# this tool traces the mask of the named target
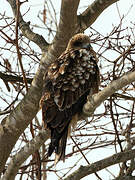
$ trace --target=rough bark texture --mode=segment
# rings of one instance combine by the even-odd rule
[[[96,162],[90,165],[86,166],[82,166],[77,170],[66,178],[63,180],[79,180],[84,177],[98,171],[103,169],[109,166],[122,162],[124,162],[135,157],[135,150],[130,150],[130,151],[118,153],[113,155],[112,156]]]
[[[47,51],[48,47],[49,44],[46,41],[43,37],[44,36],[34,33],[30,28],[30,24],[31,23],[27,22],[24,21],[22,16],[21,15],[20,13],[19,20],[19,27],[25,37],[37,44],[41,49],[43,51]],[[15,17],[16,19],[17,11],[16,4],[16,0],[7,0],[9,3],[11,7]]]
[[[46,139],[47,141],[48,133],[47,131],[40,131],[38,135],[23,147],[12,159],[9,165],[8,164],[8,169],[4,175],[1,180],[8,180],[6,179],[14,180],[15,177],[17,173],[19,168],[24,161],[33,153],[38,149],[39,149],[41,145],[45,142]]]
[[[60,21],[59,26],[53,41],[51,46],[49,50],[48,56],[44,56],[45,59],[47,59],[46,63],[50,63],[51,62],[57,57],[64,51],[69,40],[75,33],[75,31],[77,23],[77,10],[79,3],[80,0],[69,0],[71,1],[66,0],[62,0],[60,16]],[[53,54],[53,59],[52,57]],[[72,7],[71,5],[72,3]]]
[[[42,89],[42,83],[44,72],[45,74],[46,65],[52,61],[62,53],[65,48],[67,43],[71,36],[77,32],[83,31],[91,25],[101,13],[107,7],[117,1],[115,0],[111,1],[105,0],[97,0],[81,15],[77,18],[77,9],[79,4],[79,0],[63,0],[62,2],[60,16],[60,21],[58,29],[55,37],[53,41],[52,46],[51,44],[48,51],[48,44],[43,37],[31,31],[29,24],[24,21],[20,14],[20,28],[24,36],[30,40],[34,42],[41,48],[42,52],[49,51],[42,56],[40,66],[35,76],[31,86],[28,92],[23,99],[17,106],[10,114],[10,115],[5,118],[0,126],[0,172],[3,172],[5,164],[16,142],[22,133],[25,129],[30,123],[37,113],[39,109],[39,101],[41,97]],[[16,0],[7,0],[11,6],[15,16],[16,16]],[[98,7],[98,12],[97,10]]]
[[[1,143],[0,150],[0,155],[1,153],[0,160],[0,171],[2,171],[5,163],[11,151],[19,137],[23,132],[28,125],[35,116],[38,111],[39,107],[39,101],[41,96],[42,82],[40,78],[38,80],[39,84],[38,84],[39,86],[34,87],[34,81],[32,86],[27,94],[21,102],[22,103],[18,104],[14,111],[11,112],[9,116],[8,116],[2,121],[0,133],[0,145]],[[9,143],[6,143],[7,142]]]
[[[95,0],[83,13],[78,16],[78,19],[76,32],[82,32],[84,31],[95,22],[99,15],[107,8],[114,3],[118,1],[119,0]]]
[[[120,89],[121,89],[132,82],[134,82],[135,80],[135,72],[130,72],[119,79],[114,81],[105,88],[100,92],[97,94],[93,95],[92,99],[90,95],[90,97],[87,102],[84,106],[83,112],[88,116],[90,116],[94,111],[103,101],[109,97],[114,93]]]
[[[5,118],[2,122],[2,124],[0,128],[0,145],[1,143],[0,150],[0,155],[1,153],[0,160],[0,172],[2,172],[4,168],[4,166],[11,151],[19,137],[26,128],[30,123],[31,121],[35,116],[39,109],[39,101],[41,97],[42,91],[42,82],[43,76],[45,72],[46,67],[46,63],[48,63],[56,57],[62,52],[64,48],[62,50],[61,47],[57,50],[54,48],[59,46],[59,42],[56,37],[65,37],[64,34],[66,30],[63,32],[61,28],[67,19],[67,13],[68,11],[64,12],[63,8],[65,7],[65,2],[67,7],[70,7],[70,3],[74,4],[73,5],[73,13],[71,10],[70,13],[73,21],[73,18],[75,15],[71,14],[76,13],[79,1],[74,0],[71,2],[65,0],[65,1],[62,2],[61,13],[61,18],[59,28],[59,35],[56,34],[55,41],[54,39],[53,44],[50,48],[46,55],[43,55],[41,61],[40,66],[38,70],[32,83],[31,87],[28,92],[25,96],[23,100],[18,104],[14,111],[10,113],[10,115]],[[16,13],[16,5],[15,0],[10,0],[8,1],[10,4],[15,15]],[[66,28],[70,29],[71,28],[69,23],[69,26],[67,24]],[[63,38],[63,43],[66,47],[66,41],[65,43]],[[10,143],[5,143],[5,142],[9,142]],[[29,38],[30,39],[28,35],[27,38]]]

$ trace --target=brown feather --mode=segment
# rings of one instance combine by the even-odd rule
[[[65,157],[65,153],[67,137],[69,126],[73,120],[71,119],[75,119],[75,125],[79,115],[82,111],[83,106],[86,102],[89,92],[93,93],[98,91],[99,83],[99,70],[97,64],[97,59],[92,48],[89,46],[90,42],[89,37],[83,34],[78,34],[73,37],[69,42],[66,51],[48,67],[47,73],[44,80],[43,95],[40,102],[42,109],[42,118],[46,125],[51,131],[51,141],[49,146],[48,155],[49,157],[55,150],[57,160],[64,159]]]

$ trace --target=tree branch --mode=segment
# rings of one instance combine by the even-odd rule
[[[119,177],[115,179],[112,180],[135,180],[135,176],[122,176],[124,177]]]
[[[102,160],[96,162],[90,165],[84,166],[82,166],[77,170],[66,178],[63,180],[78,180],[86,176],[96,172],[105,168],[109,166],[114,165],[121,162],[124,162],[133,158],[135,158],[135,150],[128,150],[130,151],[122,152],[118,153],[111,156]]]
[[[92,25],[103,11],[108,7],[119,0],[95,0],[83,13],[78,16],[77,24],[76,33],[80,32],[84,32],[88,27]]]
[[[7,169],[4,175],[1,179],[2,180],[6,180],[11,179],[9,180],[14,180],[15,177],[22,163],[24,163],[27,158],[37,150],[38,150],[43,143],[48,139],[48,131],[43,130],[41,131],[40,131],[38,135],[28,143],[14,156],[13,157],[9,164]]]
[[[10,114],[9,116],[8,116],[2,121],[0,131],[0,145],[1,143],[0,150],[0,155],[1,153],[0,160],[0,172],[2,172],[4,168],[5,163],[11,151],[19,137],[24,131],[31,121],[36,115],[39,109],[39,101],[41,96],[42,90],[42,77],[43,72],[39,71],[41,72],[38,72],[34,79],[32,83],[32,85],[27,94],[26,94],[24,98],[16,107]],[[37,80],[38,82],[38,83],[36,82]],[[10,143],[5,143],[8,142]]]
[[[60,15],[60,19],[59,26],[53,41],[51,47],[49,49],[51,54],[55,55],[54,56],[53,58],[50,58],[50,54],[48,54],[48,56],[49,57],[45,58],[49,60],[45,63],[49,63],[53,61],[56,57],[60,56],[60,54],[64,51],[69,40],[75,33],[77,21],[77,10],[80,0],[62,0]]]
[[[49,51],[48,48],[48,44],[44,39],[43,37],[31,31],[29,24],[24,21],[21,15],[20,14],[19,21],[19,26],[24,36],[28,38],[30,40],[34,42],[40,47],[43,52],[48,51],[45,55],[44,53],[43,55],[40,64],[40,66],[32,82],[31,87],[28,92],[23,99],[10,114],[10,115],[5,118],[2,122],[0,129],[0,172],[4,171],[4,166],[10,153],[19,137],[26,128],[30,123],[31,121],[36,115],[39,109],[39,101],[41,97],[42,92],[43,80],[43,75],[45,74],[46,70],[47,64],[51,62],[62,53],[62,52],[65,48],[69,39],[70,39],[73,34],[75,34],[77,22],[77,9],[79,4],[79,0],[62,0],[61,10],[60,15],[60,21],[59,25],[58,30],[52,44],[49,49]],[[16,18],[16,1],[14,0],[7,0],[11,6],[13,10],[15,16]],[[97,103],[99,103],[98,100]],[[104,0],[100,1],[101,2]]]
[[[94,107],[94,109],[103,101],[108,97],[114,93],[116,91],[127,85],[132,82],[135,81],[135,72],[131,72],[126,75],[125,75],[119,79],[114,81],[100,92],[93,97],[92,103],[91,105],[89,101],[85,104],[84,109],[85,107],[88,112],[85,114],[89,115],[89,109],[86,108],[87,104],[89,104],[88,105],[90,109]],[[128,151],[124,153],[126,154],[120,153],[113,155],[110,159],[110,157],[104,160],[100,161],[99,161],[95,163],[90,166],[84,167],[82,167],[77,171],[70,176],[69,175],[69,179],[72,179],[72,175],[75,179],[77,179],[84,177],[84,173],[85,174],[89,173],[90,174],[102,169],[108,166],[108,162],[110,166],[111,165],[121,162],[123,162],[130,159],[134,157],[135,155],[133,157],[133,152],[135,151],[134,149],[132,153],[132,151]],[[18,160],[15,161],[18,163],[18,166],[13,159],[11,163],[11,164],[8,169],[10,169],[6,172],[8,172],[8,176],[11,177],[11,171],[13,174],[14,164],[16,165],[16,168],[18,167],[19,169],[19,165],[21,165],[29,156],[33,151],[31,152],[31,146],[29,152],[27,152],[26,159],[19,160],[19,164],[18,162]],[[83,176],[82,173],[80,174],[80,170],[81,172],[83,169]],[[17,169],[16,169],[14,177],[17,172]],[[17,155],[17,157],[21,158],[22,157]],[[35,143],[39,143],[37,142],[37,140],[35,140]],[[127,157],[127,152],[130,155],[128,156]],[[110,162],[114,162],[112,163],[110,165]],[[36,144],[32,146],[36,147],[35,146]],[[22,151],[23,150],[21,150],[20,155]],[[126,159],[122,159],[126,157]],[[42,141],[41,145],[43,143]],[[77,172],[77,176],[76,174]],[[81,177],[79,176],[81,175]],[[68,180],[67,178],[66,180]],[[123,156],[125,157],[122,157]]]
[[[26,91],[28,92],[28,86],[25,73],[24,70],[23,64],[22,61],[22,56],[20,52],[18,41],[18,28],[19,24],[20,10],[20,6],[21,4],[19,0],[16,0],[17,11],[16,14],[16,27],[15,25],[16,33],[16,49],[19,62],[20,67],[22,72],[24,84],[25,84]]]
[[[5,111],[0,111],[0,115],[2,115],[7,114],[11,112],[11,110],[7,110]]]
[[[23,35],[27,38],[32,41],[39,46],[42,51],[43,52],[48,50],[48,47],[49,45],[42,35],[37,34],[33,32],[30,28],[30,24],[31,23],[27,22],[24,21],[22,16],[20,12],[19,19],[19,27],[22,32]],[[17,16],[17,11],[16,0],[7,0],[11,6],[12,8],[12,10],[16,19]]]
[[[0,78],[4,81],[13,83],[12,82],[14,83],[17,82],[22,82],[23,84],[23,77],[18,76],[10,75],[0,72]],[[25,78],[27,79],[27,83],[31,84],[31,83],[33,79],[31,78]]]
[[[131,72],[123,76],[117,80],[116,80],[111,83],[105,88],[103,90],[96,94],[91,97],[91,96],[88,97],[88,101],[87,102],[84,106],[83,111],[85,115],[90,116],[91,116],[92,113],[93,115],[94,110],[106,99],[109,97],[115,92],[121,89],[132,82],[134,82],[135,80],[135,71],[133,72]]]
[[[70,27],[71,27],[72,31],[74,26],[71,22],[75,22],[75,16],[79,2],[79,0],[74,0],[66,1],[68,0],[64,0],[62,1],[61,12],[61,18],[60,23],[57,34],[56,33],[55,39],[48,52],[42,56],[38,70],[32,82],[31,87],[28,92],[25,96],[24,98],[10,114],[10,115],[3,119],[2,124],[0,130],[0,155],[1,153],[0,160],[0,172],[4,171],[4,166],[11,151],[19,137],[26,128],[30,123],[37,113],[39,109],[39,101],[41,97],[42,93],[43,81],[43,76],[45,73],[47,68],[47,64],[54,60],[56,57],[60,55],[65,47],[68,40],[64,41],[70,33],[67,36],[63,33],[69,32]],[[16,15],[16,7],[15,0],[8,0],[8,1],[11,5],[15,15]],[[20,21],[21,25],[20,26],[21,30],[25,29],[26,23],[23,22],[23,20],[21,21],[22,17],[20,17]],[[70,22],[67,26],[67,20]],[[28,35],[30,33],[29,29],[28,31]],[[72,4],[72,9],[71,6],[71,2]],[[70,21],[68,18],[69,15]],[[62,28],[64,28],[63,32]],[[34,36],[36,36],[35,33]],[[42,44],[41,41],[40,44]],[[69,12],[70,9],[70,14]],[[60,39],[58,38],[61,37]],[[5,143],[8,142],[10,143]]]

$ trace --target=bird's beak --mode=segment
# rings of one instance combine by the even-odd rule
[[[84,43],[83,48],[89,50],[92,48],[91,44],[87,43],[89,44],[85,44]]]

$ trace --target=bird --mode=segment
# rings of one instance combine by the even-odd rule
[[[89,94],[92,95],[98,92],[99,88],[100,77],[99,70],[97,63],[98,59],[97,60],[96,54],[91,45],[90,38],[86,35],[82,33],[78,33],[71,38],[68,43],[66,50],[53,62],[49,65],[45,74],[43,82],[43,89],[42,96],[40,101],[40,105],[42,110],[42,119],[46,128],[50,130],[50,139],[51,139],[48,150],[47,155],[49,158],[54,151],[55,155],[55,161],[56,163],[61,160],[65,161],[65,154],[67,139],[71,130],[71,127],[76,124],[82,112],[84,104],[87,102],[87,97]]]

